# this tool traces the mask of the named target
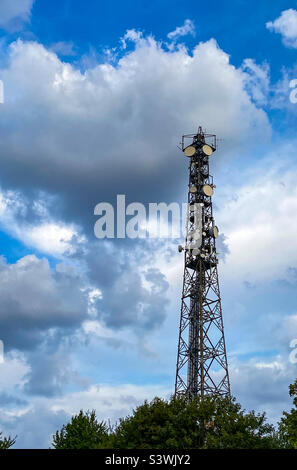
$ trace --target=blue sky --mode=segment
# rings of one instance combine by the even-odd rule
[[[232,392],[246,408],[266,412],[274,424],[289,405],[288,386],[297,377],[297,364],[290,361],[291,341],[297,338],[297,251],[295,214],[297,209],[296,115],[297,103],[290,101],[290,81],[297,78],[297,2],[289,1],[129,2],[6,0],[0,3],[0,77],[4,85],[4,103],[0,103],[0,271],[0,338],[4,343],[5,355],[0,367],[0,431],[18,436],[16,447],[49,447],[53,433],[81,408],[97,410],[98,417],[115,421],[145,399],[172,394],[174,386],[183,261],[176,249],[181,240],[154,239],[97,240],[94,235],[94,206],[102,201],[114,203],[117,194],[125,194],[128,202],[186,202],[187,163],[177,147],[182,134],[194,132],[199,124],[221,140],[210,166],[217,186],[214,197],[215,218],[220,229],[219,246],[220,256],[219,271]]]

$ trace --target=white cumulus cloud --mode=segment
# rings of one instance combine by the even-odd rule
[[[288,9],[283,11],[279,17],[273,21],[267,22],[266,26],[270,31],[275,32],[281,34],[283,42],[285,46],[293,48],[297,48],[297,11],[293,9]]]
[[[294,160],[295,145],[292,143],[278,147],[277,153],[273,153],[260,164],[256,164],[253,170],[241,175],[241,181],[247,181],[242,186],[225,188],[229,195],[228,201],[217,212],[216,217],[227,237],[229,252],[226,256],[226,263],[222,265],[223,275],[234,280],[265,281],[288,278],[288,268],[297,266],[297,243],[296,239],[297,225],[294,215],[297,210],[297,191],[296,186],[297,170]]]
[[[169,33],[168,33],[167,37],[172,40],[175,40],[179,38],[190,34],[190,35],[194,36],[195,34],[195,28],[194,24],[190,19],[186,19],[183,25],[178,27],[173,31]]]
[[[170,185],[166,188],[167,198],[171,193],[176,197],[180,176],[181,161],[176,146],[181,133],[195,131],[198,123],[207,128],[211,127],[228,142],[228,146],[235,151],[236,146],[267,137],[270,127],[266,113],[255,105],[246,90],[247,74],[231,65],[227,54],[221,50],[213,39],[196,46],[190,55],[184,48],[170,53],[151,37],[140,39],[136,48],[122,57],[116,66],[102,64],[83,73],[72,65],[60,61],[58,57],[38,43],[17,41],[11,46],[9,67],[0,74],[6,86],[6,102],[0,117],[0,150],[2,155],[0,170],[7,184],[17,184],[19,188],[36,188],[65,197],[70,205],[68,216],[71,212],[76,218],[90,216],[94,206],[98,201],[98,187],[102,201],[114,194],[114,187],[138,201],[139,193],[147,198],[164,198],[163,172],[170,170]]]

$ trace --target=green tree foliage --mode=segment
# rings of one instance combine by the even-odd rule
[[[202,399],[198,397],[190,403],[184,398],[173,398],[169,401],[156,398],[151,402],[146,402],[135,410],[132,415],[120,420],[114,431],[102,445],[106,448],[108,442],[110,448],[123,449],[162,449],[219,448],[225,449],[232,448],[275,448],[280,447],[279,441],[273,427],[266,423],[265,414],[246,413],[234,399],[211,396],[207,396]]]
[[[292,408],[290,412],[283,412],[283,416],[279,425],[279,429],[282,436],[284,440],[289,448],[297,449],[297,378],[294,383],[289,386],[289,393],[290,397],[293,397],[293,402],[294,408]]]
[[[62,426],[61,430],[56,432],[56,433],[53,437],[53,447],[56,449],[90,449],[98,447],[108,435],[108,425],[104,422],[98,422],[94,410],[85,413],[81,410],[78,414],[71,418],[71,422]]]
[[[121,419],[114,429],[108,428],[105,422],[98,422],[94,411],[85,413],[81,410],[72,420],[53,436],[53,447],[57,449],[101,448],[118,449],[222,449],[239,448],[244,449],[259,448],[277,448],[284,447],[282,440],[271,425],[267,424],[265,414],[257,414],[253,411],[245,412],[234,398],[224,398],[216,396],[205,396],[204,398],[198,397],[190,402],[182,397],[177,398],[173,397],[168,401],[157,398],[138,407],[133,411],[132,415]]]
[[[6,438],[7,437],[2,437],[2,432],[0,432],[0,450],[7,449],[8,449],[12,446],[13,446],[16,441],[16,436],[15,438],[11,438],[10,436]]]

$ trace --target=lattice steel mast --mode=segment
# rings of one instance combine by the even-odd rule
[[[205,134],[199,126],[197,134],[183,135],[182,140],[182,149],[189,160],[189,182],[186,239],[185,247],[179,246],[179,252],[184,251],[185,261],[180,323],[175,390],[175,395],[186,394],[189,399],[197,395],[214,394],[225,396],[230,394],[230,387],[223,324],[220,292],[219,287],[217,265],[216,239],[219,231],[214,222],[212,204],[212,197],[214,189],[213,178],[209,173],[209,158],[216,148],[216,136],[211,134]],[[191,139],[190,145],[185,145],[185,139]]]

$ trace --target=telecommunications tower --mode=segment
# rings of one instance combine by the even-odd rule
[[[223,324],[221,302],[217,270],[218,260],[216,249],[216,239],[219,233],[213,217],[212,198],[214,191],[213,177],[209,173],[209,160],[216,149],[216,136],[211,134],[205,134],[199,126],[197,134],[183,135],[182,140],[182,149],[185,155],[189,160],[189,179],[188,202],[185,246],[178,245],[179,252],[184,251],[184,272],[177,360],[175,391],[175,395],[186,395],[189,400],[198,395],[214,394],[224,396],[230,395],[230,387]]]

